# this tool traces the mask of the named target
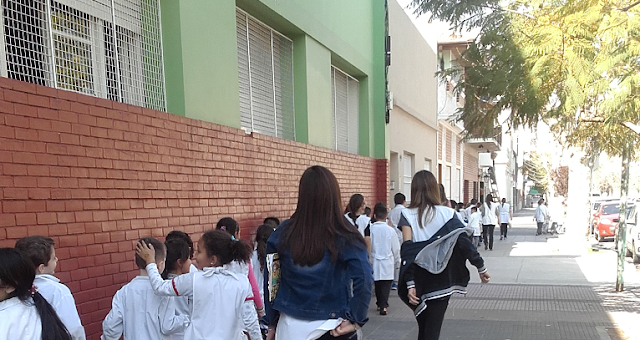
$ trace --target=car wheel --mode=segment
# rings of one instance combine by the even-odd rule
[[[640,254],[637,253],[637,249],[634,241],[633,244],[633,262],[636,264],[640,264]]]
[[[602,242],[602,237],[600,237],[599,233],[599,229],[596,227],[594,230],[594,236],[596,241],[598,242]]]
[[[633,253],[627,246],[626,248],[625,257],[633,257]]]

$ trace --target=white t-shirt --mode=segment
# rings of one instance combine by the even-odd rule
[[[314,320],[304,320],[293,317],[281,312],[277,325],[276,332],[276,339],[281,340],[314,340],[319,338],[327,332],[337,327],[342,321],[342,319]]]
[[[440,230],[440,228],[452,218],[456,212],[451,208],[444,206],[435,206],[432,212],[430,221],[426,222],[428,216],[429,210],[425,210],[422,217],[424,227],[420,228],[418,222],[418,209],[416,208],[406,209],[402,211],[402,214],[406,220],[410,225],[412,229],[412,241],[415,242],[427,241],[436,233]],[[398,225],[401,226],[402,222]]]
[[[117,291],[112,300],[112,308],[103,322],[103,331],[102,340],[118,340],[124,334],[124,340],[170,340],[173,333],[184,331],[189,324],[189,317],[185,315],[177,315],[175,300],[169,297],[156,295],[151,288],[149,276],[137,276],[127,284]]]
[[[42,326],[40,317],[31,297],[28,301],[21,301],[17,296],[0,302],[0,339],[40,340],[42,339]]]
[[[35,276],[33,284],[37,287],[40,294],[46,299],[56,312],[58,316],[69,332],[72,340],[82,340],[86,339],[85,332],[78,314],[74,298],[68,287],[60,283],[60,280],[54,276],[46,274],[39,274]]]

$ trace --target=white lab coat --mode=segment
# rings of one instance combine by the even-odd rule
[[[549,217],[549,213],[547,207],[543,204],[542,204],[538,206],[535,213],[535,217],[537,222],[545,222]]]
[[[148,276],[137,276],[127,284],[117,291],[113,298],[111,310],[103,322],[103,331],[102,340],[118,340],[122,334],[125,340],[170,340],[173,333],[184,331],[189,324],[189,318],[185,315],[176,315],[176,306],[174,298],[155,295]]]
[[[156,264],[152,263],[146,267],[152,287],[156,294],[166,296],[193,296],[193,306],[190,324],[185,332],[185,340],[206,339],[214,339],[237,340],[246,339],[242,332],[243,328],[250,328],[254,323],[258,324],[257,315],[254,308],[252,313],[243,313],[243,308],[245,301],[251,301],[253,297],[251,286],[246,275],[236,274],[222,267],[206,267],[201,271],[181,275],[171,280],[163,280],[158,272]]]
[[[482,217],[480,212],[476,211],[476,212],[471,213],[470,218],[469,216],[468,226],[473,228],[474,232],[473,236],[480,236],[482,232],[482,229],[480,224],[481,220],[481,216]]]
[[[485,225],[496,225],[498,224],[498,220],[496,214],[497,214],[498,204],[494,202],[484,202],[483,204],[485,211],[484,217],[483,215],[482,218],[482,224]]]
[[[508,223],[510,219],[510,208],[511,208],[509,203],[500,203],[498,207],[499,215],[499,219],[501,224],[504,223]]]
[[[400,246],[397,237],[397,235],[393,228],[383,221],[379,221],[370,225],[371,251],[373,274],[374,281],[389,280],[394,280],[394,271],[396,264],[400,262]]]
[[[257,314],[256,307],[254,299],[260,298],[254,296],[254,291],[252,286],[252,298],[244,301],[242,315],[255,314],[256,316],[256,322],[252,322],[245,326],[244,330],[250,335],[251,339],[258,339],[262,338],[259,323],[257,319]],[[232,262],[224,266],[225,269],[230,271],[236,274],[242,275],[248,278],[249,272],[249,265],[246,263],[236,261],[232,261]],[[253,270],[250,274],[254,275]]]
[[[31,299],[27,301],[20,301],[18,297],[13,297],[0,302],[0,339],[42,340],[42,329],[41,320],[36,308]]]
[[[388,218],[391,222],[397,235],[399,243],[401,244],[403,243],[403,239],[402,232],[398,228],[398,224],[400,220],[402,211],[407,208],[405,208],[402,204],[397,204],[394,208],[389,211]]]
[[[193,304],[192,297],[184,296],[178,296],[172,298],[175,302],[176,311],[176,315],[185,315],[190,318],[191,314],[192,304]],[[172,334],[171,337],[172,340],[184,340],[184,330]],[[180,276],[175,274],[168,274],[168,279],[171,279]]]
[[[370,218],[365,215],[364,214],[357,217],[355,223],[352,218],[348,216],[348,213],[346,213],[345,216],[349,222],[353,225],[357,227],[358,230],[364,238],[364,231],[369,224],[370,220]]]
[[[37,288],[40,294],[46,299],[56,312],[58,316],[69,332],[72,340],[82,340],[86,339],[86,335],[76,308],[75,301],[68,287],[60,283],[60,280],[54,276],[47,274],[37,274],[33,283]]]

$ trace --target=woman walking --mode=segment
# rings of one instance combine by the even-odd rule
[[[500,231],[500,240],[507,239],[508,224],[512,218],[512,212],[510,204],[506,202],[506,198],[503,198],[499,207]]]
[[[493,198],[491,194],[487,194],[487,195],[481,209],[483,230],[483,238],[485,249],[493,250],[493,245],[494,231],[495,227],[498,222],[497,215],[498,203],[493,202]]]
[[[264,294],[266,305],[266,321],[269,328],[267,339],[289,340],[298,339],[351,339],[355,332],[366,323],[373,279],[364,238],[342,215],[340,190],[335,176],[327,169],[321,166],[312,166],[305,171],[300,180],[297,208],[289,220],[283,222],[273,233],[267,243],[267,257],[277,253],[279,264],[279,275],[276,279],[278,288],[273,298],[273,285],[270,290],[269,274],[275,275],[270,267],[266,267]]]
[[[402,265],[399,286],[399,296],[414,311],[419,328],[418,340],[439,340],[440,331],[450,296],[455,292],[466,293],[466,287],[470,278],[466,263],[467,259],[477,268],[482,282],[487,283],[490,277],[483,260],[472,243],[470,237],[473,233],[472,229],[463,225],[456,215],[454,210],[441,205],[441,199],[437,181],[431,172],[422,169],[414,175],[411,185],[411,202],[408,208],[403,210],[398,226],[402,231],[404,243],[401,252]]]

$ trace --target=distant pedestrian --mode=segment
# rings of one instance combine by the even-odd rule
[[[498,222],[497,213],[498,207],[497,203],[493,202],[493,198],[491,194],[487,194],[487,195],[481,209],[483,230],[483,239],[485,250],[493,250],[493,245],[494,231],[495,227]]]
[[[508,238],[507,237],[508,225],[512,218],[512,212],[510,204],[506,202],[506,198],[502,198],[502,202],[498,208],[499,212],[500,228],[500,240]]]
[[[464,203],[460,202],[458,202],[456,211],[459,213],[465,223],[468,222],[468,215],[465,208],[464,207]]]
[[[549,214],[547,208],[544,204],[544,199],[540,199],[538,202],[538,206],[535,213],[534,217],[537,223],[537,229],[536,236],[538,236],[542,234],[544,224]]]
[[[272,225],[273,229],[275,229],[280,225],[280,221],[277,217],[269,216],[270,217],[266,217],[263,221],[263,224],[267,224]]]
[[[365,231],[365,237],[369,237],[371,241],[371,257],[376,298],[376,302],[380,315],[387,315],[388,301],[389,296],[394,277],[395,266],[400,264],[400,245],[393,227],[387,223],[387,209],[385,204],[381,202],[375,205],[372,223]]]
[[[469,278],[469,272],[466,266],[467,259],[477,268],[482,283],[488,282],[490,277],[482,258],[473,245],[469,236],[473,234],[473,230],[464,226],[456,216],[454,210],[443,206],[437,182],[432,173],[423,169],[414,175],[411,184],[411,202],[408,208],[403,211],[399,225],[402,231],[404,243],[401,250],[402,266],[400,277],[399,296],[414,312],[419,328],[418,340],[438,340],[450,296],[455,292],[465,293]]]
[[[350,199],[349,203],[345,209],[345,216],[350,223],[356,228],[364,238],[364,230],[369,224],[370,220],[371,219],[364,214],[366,206],[366,203],[363,195],[359,194],[353,194]]]
[[[402,233],[398,228],[398,224],[400,220],[402,210],[406,209],[405,208],[406,202],[406,196],[401,193],[395,193],[394,198],[395,208],[391,209],[388,215],[388,218],[391,222],[398,237],[398,241],[401,246],[402,242],[403,244]],[[399,275],[400,268],[399,264],[395,267],[394,276],[394,282],[392,285],[392,290],[397,290],[398,279]]]
[[[476,198],[472,198],[469,204],[465,210],[467,218],[468,219],[471,214],[471,209],[472,207],[476,207],[477,209],[477,203],[478,203]]]
[[[471,214],[467,226],[473,229],[473,235],[472,242],[477,249],[480,243],[480,237],[482,232],[481,225],[481,215],[479,211],[478,213],[477,207],[473,206],[475,207],[471,207]]]

